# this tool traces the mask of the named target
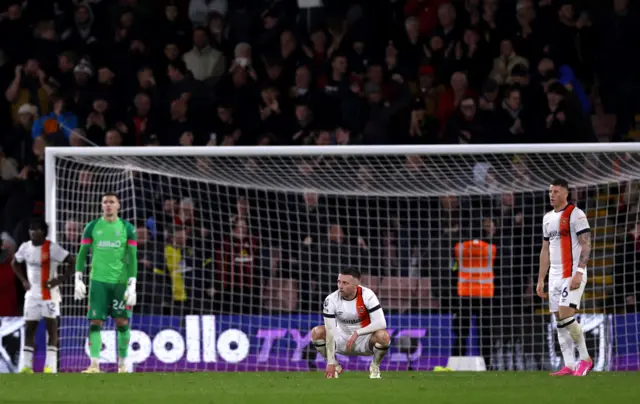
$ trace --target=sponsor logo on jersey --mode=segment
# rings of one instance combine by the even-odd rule
[[[102,240],[97,242],[97,247],[102,248],[121,248],[122,244],[119,240],[114,241],[106,240]]]
[[[554,231],[548,232],[549,239],[552,240],[553,240],[560,237],[566,237],[570,235],[570,232],[565,230],[566,231]]]
[[[341,323],[348,324],[359,324],[360,322],[361,321],[357,318],[353,319],[344,319],[340,318],[338,321]]]

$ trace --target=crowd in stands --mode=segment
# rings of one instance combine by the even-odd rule
[[[640,82],[634,50],[640,49],[640,17],[629,0],[578,2],[563,0],[324,0],[319,7],[303,7],[312,2],[289,0],[25,0],[0,3],[0,124],[0,224],[4,263],[0,272],[0,315],[19,314],[22,291],[7,266],[12,250],[28,237],[24,223],[44,210],[44,150],[47,146],[100,147],[127,146],[342,145],[525,143],[631,141],[640,127]],[[418,310],[453,310],[454,278],[450,253],[457,242],[470,237],[486,237],[505,246],[499,268],[510,268],[499,277],[505,300],[495,304],[492,318],[502,318],[506,307],[535,307],[531,282],[540,231],[538,222],[545,210],[544,195],[494,195],[481,202],[447,196],[409,200],[375,198],[362,202],[307,193],[300,195],[247,194],[233,188],[215,188],[224,195],[210,196],[185,183],[167,183],[140,175],[134,201],[148,201],[136,209],[143,291],[141,310],[152,313],[262,311],[263,290],[292,290],[269,280],[295,279],[301,295],[279,297],[279,310],[315,312],[341,265],[355,265],[373,277],[429,277],[436,280],[427,296],[422,287],[412,286]],[[63,209],[77,214],[60,217],[58,238],[74,253],[87,215],[77,213],[86,202],[76,194],[68,198],[76,203]],[[633,229],[622,253],[635,261],[635,239],[640,233]],[[637,289],[619,291],[625,305],[636,306]],[[77,194],[94,179],[91,172],[79,171]],[[403,172],[410,177],[420,162],[408,156]]]

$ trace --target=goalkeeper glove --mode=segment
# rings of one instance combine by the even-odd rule
[[[83,281],[83,273],[81,272],[75,272],[75,273],[74,296],[75,300],[80,300],[85,298],[86,296],[86,287]]]
[[[129,278],[127,288],[124,297],[126,301],[126,305],[129,306],[135,306],[136,304],[136,278],[131,277],[133,278]]]

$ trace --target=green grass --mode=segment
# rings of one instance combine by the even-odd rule
[[[212,403],[257,403],[336,404],[348,402],[355,404],[383,403],[415,404],[480,403],[495,404],[552,403],[556,404],[591,403],[631,404],[640,402],[640,373],[593,373],[586,377],[550,377],[545,373],[514,372],[506,373],[450,373],[394,372],[383,373],[383,379],[370,380],[367,373],[344,372],[338,380],[324,380],[320,372],[308,373],[240,373],[110,374],[0,375],[0,400],[1,404],[20,403],[67,403],[90,404],[128,403],[179,404]]]

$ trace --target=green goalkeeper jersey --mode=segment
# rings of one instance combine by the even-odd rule
[[[83,271],[89,248],[92,252],[90,279],[101,282],[113,284],[126,284],[128,278],[137,276],[137,241],[135,227],[129,222],[119,218],[113,222],[108,222],[102,217],[88,223],[85,227],[82,238],[75,271]]]

